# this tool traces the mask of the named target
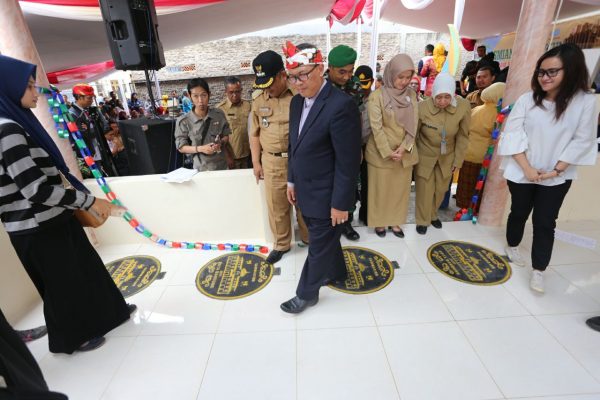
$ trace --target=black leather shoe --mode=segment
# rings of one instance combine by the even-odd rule
[[[404,238],[405,236],[405,235],[402,229],[398,230],[400,231],[394,231],[396,230],[392,229],[392,233],[397,237],[400,238]]]
[[[137,310],[137,306],[134,304],[132,304],[128,303],[127,306],[129,313],[129,315],[131,315]]]
[[[386,232],[385,228],[381,230],[378,230],[376,227],[375,229],[375,234],[380,237],[382,238],[386,236]]]
[[[285,251],[276,250],[272,250],[269,254],[266,260],[267,263],[273,264],[279,261],[285,253],[289,252],[289,249]]]
[[[586,322],[587,325],[592,329],[600,332],[600,316],[596,316],[598,317],[589,318]]]
[[[426,234],[427,230],[427,226],[417,225],[416,228],[417,233],[422,235]]]
[[[431,221],[431,225],[435,228],[440,229],[442,228],[442,223],[439,219],[435,219],[437,220]]]
[[[280,305],[281,310],[287,313],[297,314],[302,312],[307,308],[316,305],[318,302],[318,296],[313,299],[309,300],[304,300],[296,296],[291,299],[285,302]]]
[[[356,241],[360,239],[360,235],[353,228],[349,222],[345,222],[342,233],[347,239],[352,241]]]

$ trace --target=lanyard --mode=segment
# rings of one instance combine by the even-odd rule
[[[446,136],[447,134],[445,126],[446,124],[447,113],[443,109],[444,115],[444,122],[441,133],[441,149],[440,153],[442,154],[446,154],[447,152],[447,145]]]

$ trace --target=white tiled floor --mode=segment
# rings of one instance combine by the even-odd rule
[[[558,241],[546,275],[547,293],[541,297],[528,290],[529,268],[513,267],[512,278],[501,286],[474,286],[452,280],[434,269],[427,260],[426,249],[441,240],[462,240],[476,243],[503,254],[503,228],[474,226],[469,222],[445,222],[442,231],[430,228],[426,236],[416,235],[414,225],[405,226],[406,239],[399,239],[390,234],[381,240],[365,227],[358,228],[362,240],[347,244],[370,248],[399,263],[393,280],[384,290],[366,295],[350,295],[324,288],[317,306],[296,317],[279,311],[279,304],[292,296],[308,250],[295,247],[275,266],[281,269],[265,289],[247,298],[223,302],[203,296],[195,287],[195,278],[201,266],[221,253],[163,249],[149,244],[104,247],[98,250],[105,263],[131,254],[151,255],[159,259],[166,275],[148,288],[127,300],[139,306],[132,320],[110,333],[106,345],[94,352],[69,356],[49,354],[46,337],[29,345],[52,389],[67,393],[72,400],[128,400],[147,399],[170,400],[317,400],[322,399],[413,400],[480,400],[489,399],[600,400],[600,334],[587,328],[584,320],[600,313],[600,247],[591,250]],[[559,229],[600,240],[600,222],[559,223]],[[15,326],[22,329],[43,324],[42,309],[40,305]],[[525,255],[530,251],[531,232],[529,226],[522,247]]]

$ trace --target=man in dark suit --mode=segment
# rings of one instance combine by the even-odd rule
[[[314,45],[303,44],[296,47],[288,42],[285,51],[288,82],[300,93],[292,99],[290,110],[288,180],[288,201],[299,206],[308,227],[310,240],[308,256],[304,265],[295,297],[281,304],[281,310],[290,313],[298,313],[317,303],[320,287],[336,281],[345,280],[347,273],[340,241],[343,225],[348,219],[348,210],[352,208],[357,177],[359,172],[361,155],[361,137],[360,114],[354,101],[323,78],[324,68],[320,51]]]

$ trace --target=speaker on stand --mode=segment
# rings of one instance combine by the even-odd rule
[[[154,0],[99,0],[100,6],[106,30],[109,45],[116,69],[123,70],[145,70],[146,83],[151,103],[151,112],[155,113],[155,102],[148,70],[161,70],[165,65],[164,52],[159,38],[157,18]]]

